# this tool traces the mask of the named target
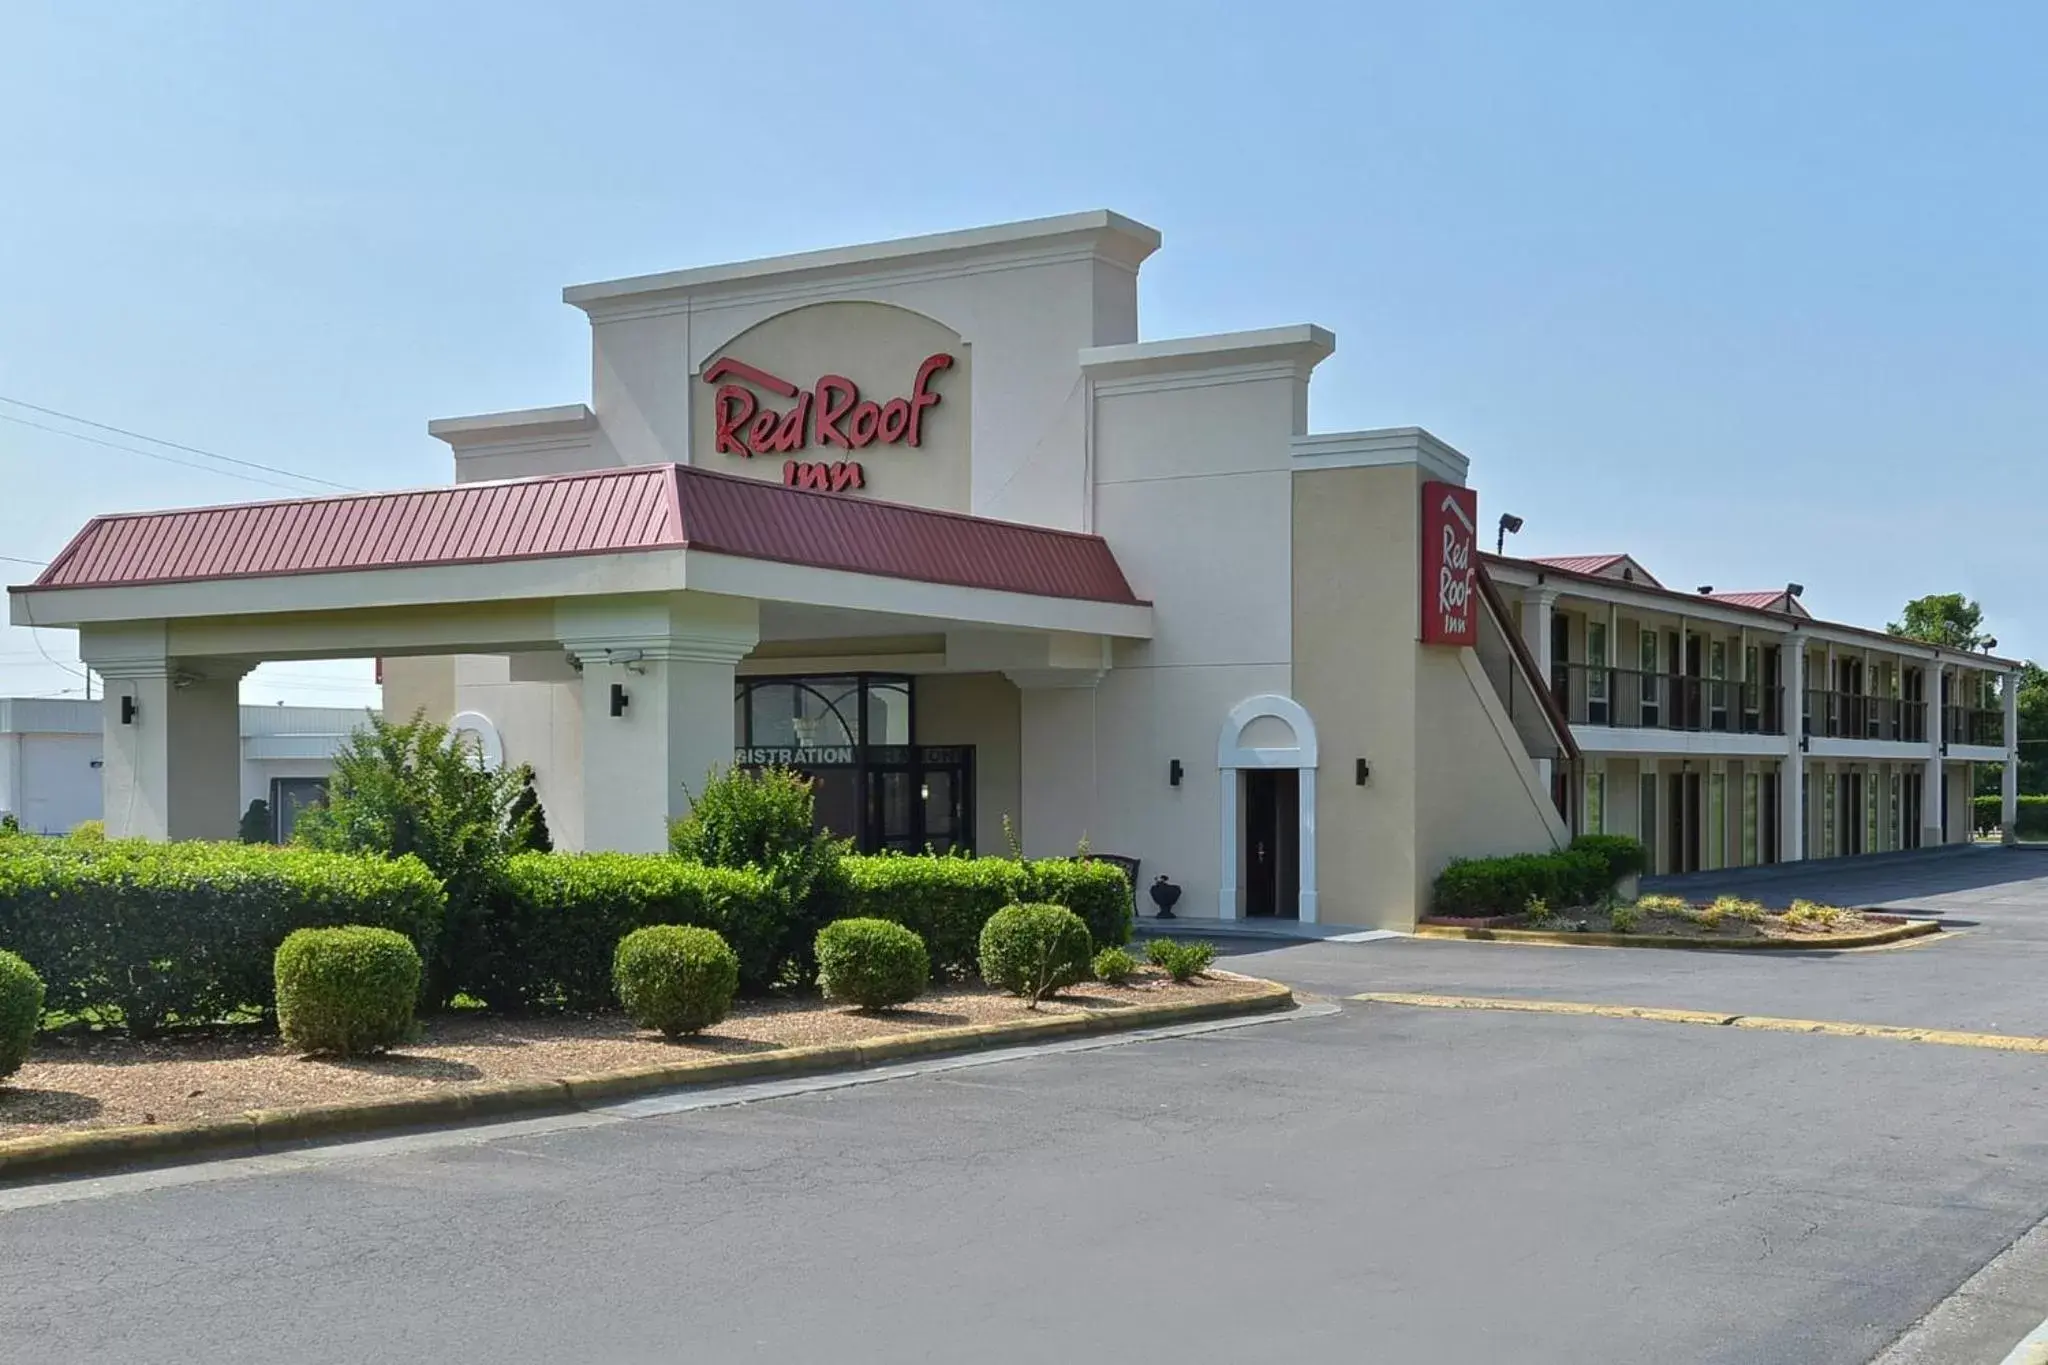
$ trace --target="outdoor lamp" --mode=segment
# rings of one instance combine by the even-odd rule
[[[1181,785],[1184,772],[1182,762],[1178,758],[1170,760],[1169,766],[1169,785],[1176,788]]]
[[[1499,518],[1497,532],[1496,554],[1504,552],[1505,536],[1519,532],[1524,527],[1524,518],[1510,513],[1503,513]]]

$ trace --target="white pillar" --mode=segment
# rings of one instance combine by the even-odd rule
[[[1927,725],[1927,756],[1925,760],[1921,807],[1922,845],[1926,847],[1938,846],[1946,842],[1945,822],[1942,817],[1945,796],[1943,755],[1945,750],[1946,721],[1944,699],[1944,667],[1937,657],[1928,670]]]
[[[1784,863],[1805,858],[1805,824],[1803,818],[1803,780],[1805,772],[1803,705],[1805,686],[1805,652],[1803,638],[1791,633],[1782,646],[1780,676],[1784,694],[1779,707],[1785,730],[1786,755],[1780,766],[1779,821],[1779,859]]]
[[[1525,589],[1522,598],[1521,632],[1524,643],[1535,662],[1542,685],[1550,686],[1553,610],[1559,594],[1556,590],[1540,586]],[[1537,775],[1545,791],[1550,789],[1553,776],[1553,759],[1539,758],[1535,760]],[[1610,636],[1610,653],[1614,646]]]
[[[2001,782],[2001,826],[2003,842],[2009,846],[2015,844],[2018,806],[2018,695],[2020,674],[2016,671],[2005,674],[2003,684],[2003,737],[2006,749]]]
[[[213,666],[207,672],[177,659],[91,660],[107,685],[103,700],[102,817],[109,838],[230,840],[237,836],[240,810],[239,666]]]
[[[667,596],[574,599],[557,604],[557,637],[582,667],[584,847],[596,850],[655,852],[666,850],[670,821],[687,814],[693,794],[712,775],[731,766],[734,748],[735,665],[758,643],[758,606],[753,600],[686,593]]]

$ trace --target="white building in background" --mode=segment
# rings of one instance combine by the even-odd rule
[[[0,813],[13,814],[26,832],[64,834],[86,820],[104,819],[102,778],[104,726],[101,701],[47,698],[0,698]],[[333,770],[333,757],[350,732],[370,713],[360,708],[245,706],[240,708],[240,811],[259,798],[269,805],[272,839],[287,839],[298,811],[319,798]]]

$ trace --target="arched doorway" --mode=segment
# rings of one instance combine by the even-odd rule
[[[1314,723],[1300,703],[1275,693],[1247,698],[1231,709],[1219,736],[1221,868],[1218,915],[1229,920],[1245,915],[1270,915],[1312,924],[1317,918],[1315,771],[1318,763]]]

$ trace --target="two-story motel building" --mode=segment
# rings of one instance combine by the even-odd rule
[[[78,629],[82,656],[105,677],[103,799],[110,834],[229,838],[237,825],[236,684],[261,660],[377,656],[389,714],[445,718],[493,760],[532,763],[556,840],[567,848],[656,849],[706,772],[731,764],[791,763],[815,777],[822,820],[866,848],[1003,850],[1006,821],[1030,854],[1068,854],[1084,839],[1184,888],[1180,913],[1408,928],[1451,857],[1552,847],[1579,829],[1641,831],[1667,870],[1842,854],[1966,839],[1968,764],[2011,763],[2012,714],[1984,710],[1983,681],[2014,666],[1812,620],[1798,601],[1672,593],[1630,560],[1484,561],[1466,457],[1418,428],[1311,433],[1308,386],[1335,339],[1315,326],[1141,341],[1136,279],[1159,234],[1118,214],[1090,213],[570,288],[591,329],[591,401],[429,423],[453,451],[455,482],[420,490],[97,517],[33,584],[10,590],[14,622]]]

